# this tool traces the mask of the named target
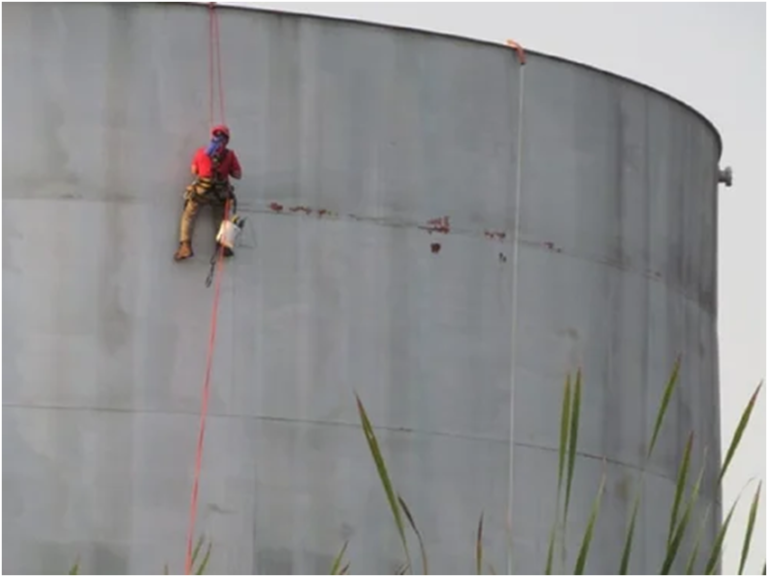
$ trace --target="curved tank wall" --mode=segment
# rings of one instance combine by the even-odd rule
[[[476,521],[485,511],[485,554],[499,572],[506,568],[510,501],[513,570],[541,573],[555,504],[560,397],[565,372],[581,364],[585,373],[580,440],[568,530],[568,564],[574,560],[606,457],[607,486],[587,571],[615,573],[636,478],[664,384],[678,352],[683,354],[682,380],[646,479],[631,570],[655,574],[659,569],[678,462],[689,430],[695,431],[694,472],[707,449],[702,506],[716,506],[704,539],[712,539],[720,507],[714,484],[719,457],[716,310],[716,193],[720,138],[702,117],[669,97],[626,80],[562,60],[529,53],[522,92],[520,63],[509,48],[419,32],[271,12],[219,9],[227,115],[245,174],[237,193],[251,224],[224,277],[197,526],[215,541],[210,570],[217,573],[323,573],[346,538],[353,572],[392,572],[402,560],[396,533],[357,419],[353,390],[366,402],[396,483],[425,537],[433,572],[472,572]],[[140,573],[182,569],[212,290],[205,287],[214,226],[203,212],[191,262],[172,262],[191,153],[208,138],[207,8],[188,5],[11,3],[3,11],[3,347],[3,570],[15,573],[64,571],[78,555],[85,572]],[[519,182],[521,234],[516,268],[512,242]],[[430,220],[445,218],[448,230],[430,232]]]

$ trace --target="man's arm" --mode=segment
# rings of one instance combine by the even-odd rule
[[[193,157],[191,165],[191,172],[194,176],[199,174],[199,156],[200,150],[196,151]]]
[[[242,172],[240,164],[236,154],[232,151],[229,152],[232,154],[232,164],[230,170],[230,176],[238,180],[240,180],[242,176]]]

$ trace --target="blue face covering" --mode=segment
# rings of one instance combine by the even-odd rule
[[[211,158],[223,152],[224,148],[226,144],[226,137],[223,135],[219,135],[212,138],[212,139],[206,150],[206,154]]]

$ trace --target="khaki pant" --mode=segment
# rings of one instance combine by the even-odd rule
[[[187,190],[185,194],[185,202],[180,224],[180,242],[191,242],[194,229],[194,225],[201,206],[210,206],[216,223],[215,231],[218,233],[219,226],[224,217],[224,212],[226,193],[226,189],[218,185],[216,189],[212,188],[201,195],[195,185],[191,185]]]

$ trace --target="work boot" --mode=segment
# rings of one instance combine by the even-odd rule
[[[174,260],[179,261],[186,259],[194,255],[192,249],[190,241],[182,241],[179,246],[179,247],[174,255]]]

